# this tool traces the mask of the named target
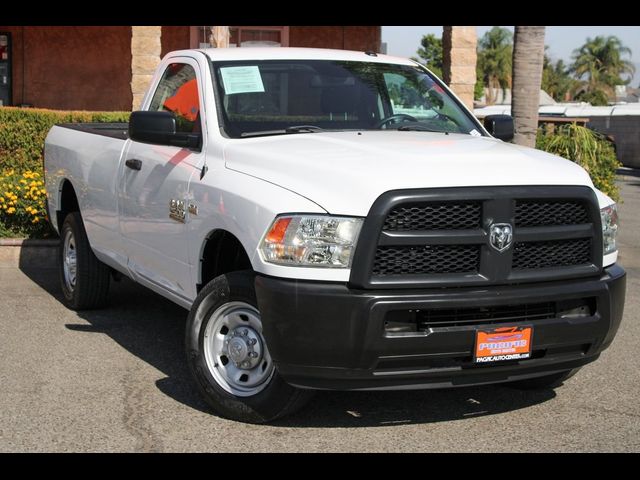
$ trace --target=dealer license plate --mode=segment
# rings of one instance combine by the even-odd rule
[[[474,358],[474,363],[488,363],[513,360],[520,360],[530,358],[531,354],[531,346],[533,334],[533,327],[529,326],[507,327],[480,329],[476,331],[476,338]]]

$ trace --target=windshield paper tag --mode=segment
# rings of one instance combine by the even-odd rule
[[[222,67],[220,70],[226,94],[229,95],[243,93],[252,93],[265,91],[260,72],[258,66],[243,66],[239,67]]]
[[[473,136],[477,136],[479,137],[483,135],[475,129],[472,130],[468,133]]]

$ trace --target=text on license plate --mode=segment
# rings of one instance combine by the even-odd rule
[[[517,360],[530,358],[531,354],[531,344],[533,331],[533,327],[529,326],[512,327],[507,327],[480,329],[476,331],[476,340],[474,356],[475,363],[487,363],[500,361]]]

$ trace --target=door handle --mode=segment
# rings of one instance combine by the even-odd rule
[[[137,171],[141,170],[142,165],[142,161],[138,159],[129,159],[124,162],[127,167]]]

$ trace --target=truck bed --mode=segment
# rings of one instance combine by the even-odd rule
[[[61,127],[93,134],[116,138],[122,140],[128,140],[128,123],[112,123],[90,122],[86,123],[67,123],[57,124],[57,126]]]

